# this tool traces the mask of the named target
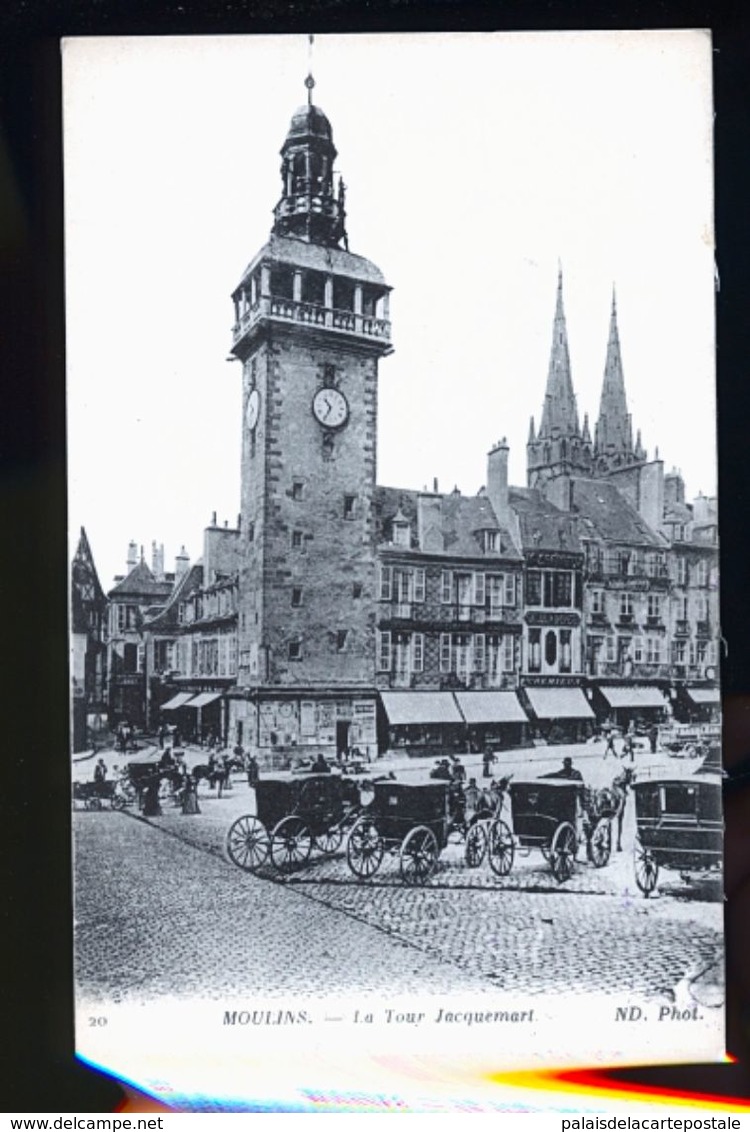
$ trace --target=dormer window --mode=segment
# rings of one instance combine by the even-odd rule
[[[409,548],[411,545],[411,525],[409,521],[399,508],[392,521],[392,543],[397,546]]]
[[[409,547],[410,543],[410,527],[408,523],[393,523],[393,543],[398,546],[405,547]]]
[[[501,548],[500,541],[500,532],[495,530],[488,530],[484,532],[484,548],[485,552],[499,552]]]

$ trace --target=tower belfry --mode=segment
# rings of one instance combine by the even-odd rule
[[[282,195],[274,210],[273,232],[278,235],[296,237],[309,242],[331,247],[348,246],[345,224],[345,186],[342,178],[334,185],[334,163],[337,155],[330,123],[323,111],[313,103],[314,77],[310,68],[306,77],[307,102],[295,111],[281,151],[282,161],[281,169]]]
[[[588,474],[591,466],[591,453],[590,438],[581,433],[575,394],[573,388],[567,330],[563,300],[563,279],[561,265],[558,269],[556,304],[546,389],[539,429],[535,434],[532,419],[527,446],[527,475],[529,486],[536,486],[564,474],[577,473]]]

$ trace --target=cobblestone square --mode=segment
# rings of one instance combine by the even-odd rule
[[[314,852],[305,868],[283,875],[265,866],[257,876],[238,869],[224,855],[225,834],[235,817],[254,813],[254,793],[239,774],[223,797],[201,785],[199,815],[186,815],[166,802],[161,816],[145,820],[134,807],[125,812],[79,812],[75,814],[78,982],[82,990],[122,1000],[168,995],[220,998],[230,994],[288,994],[309,986],[310,969],[320,990],[353,991],[496,988],[525,994],[566,995],[573,989],[610,995],[632,994],[674,1001],[687,994],[716,1009],[722,1004],[722,894],[716,881],[665,874],[657,893],[645,901],[634,882],[632,855],[634,828],[632,805],[626,807],[622,850],[601,870],[579,860],[569,881],[559,886],[540,852],[518,855],[508,877],[497,877],[486,864],[469,870],[460,843],[449,843],[427,885],[415,888],[403,885],[395,858],[386,858],[375,879],[362,883],[347,868],[344,846],[330,857]],[[542,775],[570,750],[590,783],[605,784],[620,768],[593,746],[506,754],[502,773]],[[392,761],[399,778],[425,779],[431,765]],[[188,756],[193,763],[203,757],[197,750]]]

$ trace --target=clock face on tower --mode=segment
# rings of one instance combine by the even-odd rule
[[[316,392],[312,405],[313,414],[320,424],[329,428],[340,428],[346,423],[349,413],[349,408],[347,400],[341,391],[333,387],[323,387]]]
[[[260,410],[260,394],[257,388],[254,388],[248,397],[246,409],[246,423],[248,430],[252,431],[256,426]]]

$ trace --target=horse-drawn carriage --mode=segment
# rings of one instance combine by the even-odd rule
[[[154,749],[128,761],[123,768],[123,787],[131,794],[139,809],[143,810],[148,793],[152,795],[152,805],[156,804],[157,799],[161,804],[172,800],[175,804],[179,802],[183,785],[183,774],[175,764],[164,765],[164,752]]]
[[[345,833],[357,816],[360,803],[360,787],[355,780],[336,773],[296,775],[284,774],[259,780],[255,787],[256,815],[242,815],[232,824],[225,838],[226,853],[231,861],[240,868],[254,873],[269,861],[278,871],[287,872],[305,865],[314,847],[327,856],[335,853],[342,844]]]
[[[561,884],[571,878],[580,844],[585,841],[588,861],[595,867],[602,868],[609,862],[612,845],[611,825],[615,810],[608,791],[591,791],[581,781],[561,778],[549,778],[525,781],[514,781],[509,784],[510,824],[498,815],[487,829],[489,865],[498,876],[507,876],[512,869],[516,853],[528,855],[534,848],[540,850],[556,880]]]
[[[467,836],[462,800],[463,791],[448,781],[434,781],[418,783],[404,782],[389,778],[373,782],[372,797],[351,829],[347,843],[347,862],[352,873],[360,879],[369,879],[378,871],[386,853],[398,855],[401,878],[408,884],[424,884],[433,873],[440,854],[454,831]]]
[[[127,805],[129,800],[127,792],[118,780],[106,780],[100,781],[73,782],[73,804],[75,809],[77,803],[82,803],[84,810],[96,810],[109,809],[118,810],[122,809]]]
[[[704,873],[720,869],[722,860],[723,823],[722,812],[722,776],[719,768],[708,765],[691,774],[666,774],[662,771],[639,772],[638,780],[633,784],[637,831],[634,853],[635,880],[645,898],[654,891],[658,882],[660,868],[677,871],[685,879],[696,873]]]

